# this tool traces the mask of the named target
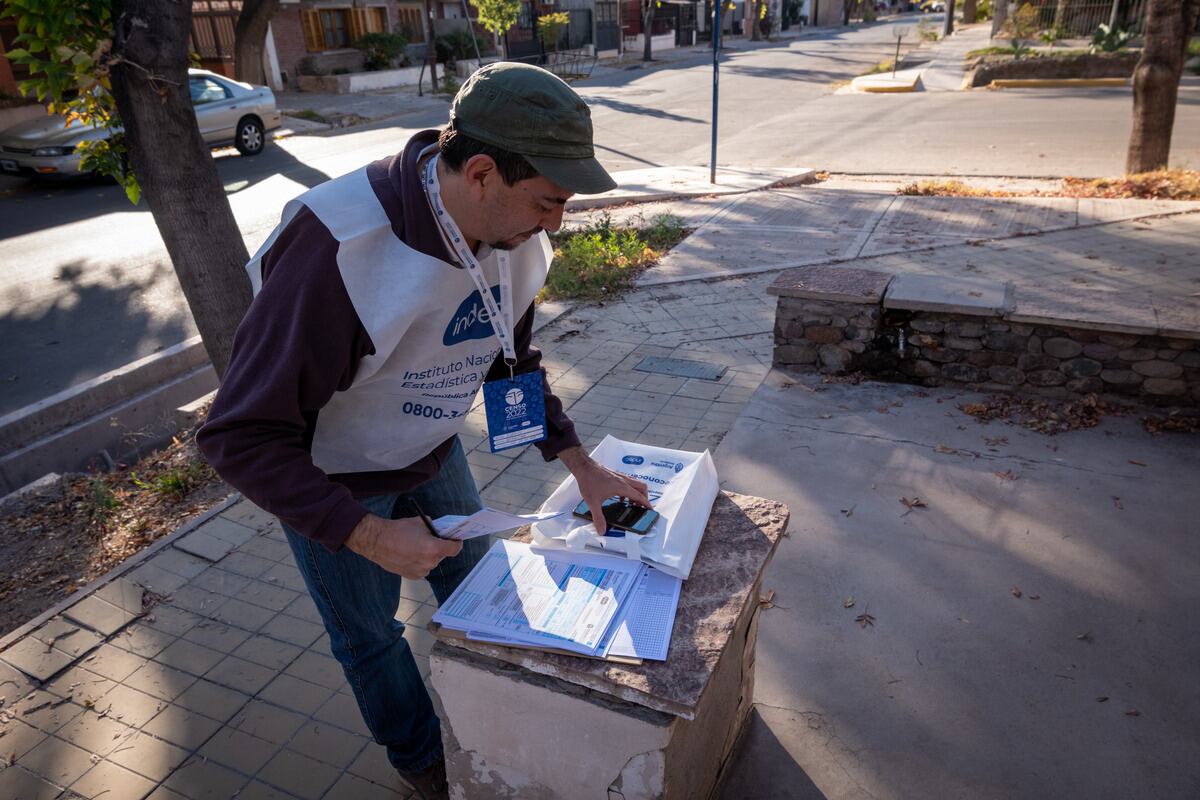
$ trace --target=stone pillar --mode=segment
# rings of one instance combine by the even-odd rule
[[[723,493],[716,500],[691,576],[683,585],[668,660],[631,665],[467,641],[441,634],[430,656],[432,682],[444,708],[443,735],[451,797],[457,800],[510,797],[526,800],[640,800],[654,798],[704,799],[714,795],[749,714],[753,698],[754,658],[762,574],[788,521],[786,506],[758,498]]]

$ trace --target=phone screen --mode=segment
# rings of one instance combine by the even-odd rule
[[[641,535],[647,534],[657,520],[659,515],[653,510],[634,505],[618,498],[613,498],[606,501],[603,505],[603,511],[606,522],[611,527]],[[586,501],[581,501],[573,511],[574,515],[591,521],[592,515]]]

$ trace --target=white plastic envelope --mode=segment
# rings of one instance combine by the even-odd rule
[[[539,513],[567,512],[556,518],[537,522],[532,527],[534,543],[540,547],[581,550],[589,546],[647,563],[670,575],[683,579],[688,577],[718,490],[718,478],[713,460],[708,451],[697,453],[639,444],[607,436],[591,454],[598,463],[648,483],[652,504],[661,517],[648,534],[641,536],[630,534],[620,537],[599,537],[591,523],[571,514],[582,498],[574,477],[568,477],[541,506]]]

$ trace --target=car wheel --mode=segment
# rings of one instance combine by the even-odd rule
[[[235,136],[235,146],[242,155],[256,155],[262,152],[266,143],[265,134],[261,123],[253,118],[245,118],[238,123]]]

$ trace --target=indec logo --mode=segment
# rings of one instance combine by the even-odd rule
[[[514,387],[505,394],[506,403],[510,406],[514,406],[519,404],[523,401],[524,397],[523,391],[519,387]]]
[[[475,290],[461,303],[449,322],[443,336],[443,345],[449,347],[469,340],[490,338],[493,334],[490,317],[479,292]],[[500,289],[498,285],[491,287],[492,294],[498,304],[500,300]]]

